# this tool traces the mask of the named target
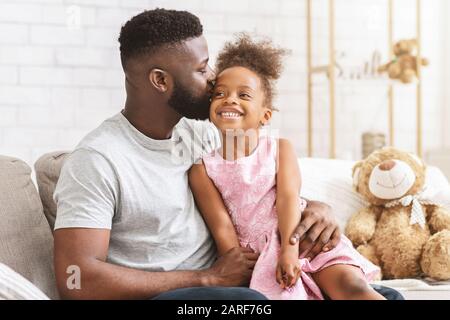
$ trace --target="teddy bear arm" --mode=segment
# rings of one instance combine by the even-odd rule
[[[376,225],[377,221],[377,216],[376,211],[369,207],[363,209],[351,217],[346,227],[345,233],[355,246],[365,244],[371,240],[375,232]]]
[[[430,206],[426,208],[429,215],[428,223],[432,233],[434,234],[441,231],[446,230],[450,230],[450,211],[447,209],[443,207],[439,206]]]
[[[450,280],[450,268],[447,266],[450,266],[450,230],[444,230],[434,234],[427,242],[424,246],[420,263],[422,269],[425,274],[429,277],[433,278],[437,280],[441,280],[445,281]]]

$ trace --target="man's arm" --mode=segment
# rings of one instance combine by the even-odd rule
[[[56,230],[54,236],[54,264],[58,289],[62,299],[149,299],[163,292],[177,288],[207,286],[241,286],[248,282],[252,273],[247,264],[246,249],[233,249],[218,259],[212,267],[206,270],[194,271],[147,272],[110,264],[106,260],[109,245],[110,231],[106,229],[68,228]],[[69,266],[77,266],[80,271],[80,289],[72,289],[76,273],[67,273]]]

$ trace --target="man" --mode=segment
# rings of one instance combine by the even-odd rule
[[[84,138],[70,155],[63,168],[55,192],[57,215],[55,226],[55,269],[58,287],[62,298],[81,299],[146,299],[150,298],[191,299],[265,299],[261,294],[247,288],[240,288],[248,284],[257,255],[246,248],[235,248],[217,259],[213,241],[195,205],[187,180],[187,171],[200,155],[196,150],[207,152],[218,147],[218,138],[210,123],[188,119],[207,120],[211,85],[214,75],[208,64],[208,50],[199,19],[188,12],[158,9],[139,14],[123,25],[119,39],[122,65],[125,73],[127,98],[124,110],[106,121]],[[321,251],[333,248],[339,240],[339,232],[327,205],[310,201],[292,241],[298,241],[301,252],[306,251],[311,258]],[[80,287],[72,290],[67,286],[69,266],[76,266],[80,272]]]

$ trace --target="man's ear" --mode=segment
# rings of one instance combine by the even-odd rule
[[[167,92],[169,87],[170,77],[169,73],[161,69],[160,69],[155,68],[150,71],[148,78],[150,82],[151,85],[158,91],[162,93],[163,93]]]
[[[267,125],[269,122],[272,116],[272,110],[268,108],[265,108],[265,111],[263,116],[260,122],[261,122],[262,125]]]

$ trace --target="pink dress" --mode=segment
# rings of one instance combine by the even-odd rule
[[[300,256],[301,274],[300,279],[294,287],[289,289],[282,289],[276,280],[276,269],[280,248],[278,233],[278,222],[275,204],[276,196],[276,162],[277,140],[261,136],[258,146],[250,156],[241,158],[235,161],[227,161],[216,151],[204,157],[203,162],[210,177],[221,194],[237,232],[241,246],[249,247],[260,254],[252,275],[250,287],[260,292],[270,299],[320,300],[324,299],[320,289],[315,283],[310,274],[317,272],[326,267],[337,264],[349,264],[360,267],[369,282],[379,272],[379,268],[360,255],[345,236],[341,236],[341,240],[337,247],[327,252],[320,253],[311,262]],[[304,210],[306,202],[302,198],[300,210]]]

